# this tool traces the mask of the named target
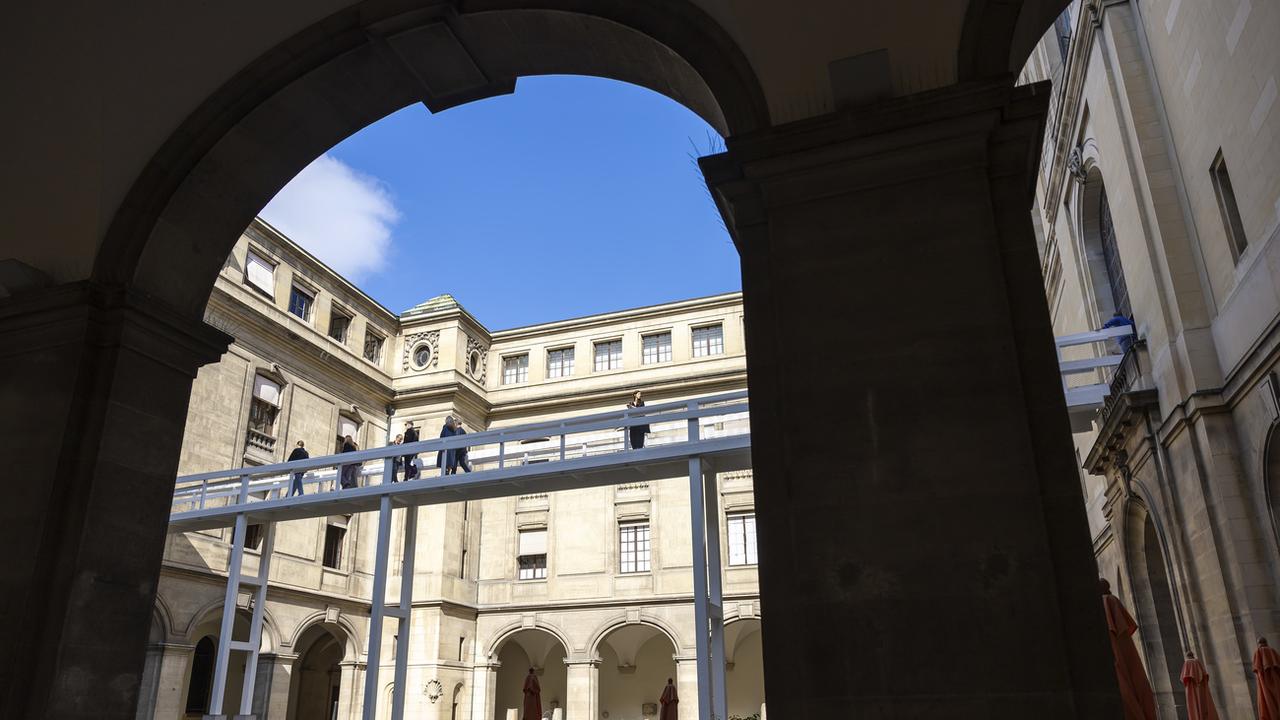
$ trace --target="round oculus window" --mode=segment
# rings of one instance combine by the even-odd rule
[[[412,354],[412,360],[415,367],[419,369],[425,368],[430,362],[432,358],[432,352],[430,346],[424,343],[415,347]]]
[[[474,350],[470,353],[469,360],[469,367],[470,373],[474,376],[478,376],[480,371],[481,361],[481,356],[479,350]]]

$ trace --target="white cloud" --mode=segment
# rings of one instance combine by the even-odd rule
[[[392,240],[392,226],[401,218],[388,188],[379,178],[362,173],[327,154],[315,160],[279,192],[260,213],[266,221],[350,280],[358,281],[384,268]]]

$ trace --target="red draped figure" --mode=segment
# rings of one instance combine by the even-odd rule
[[[1203,664],[1195,656],[1194,652],[1188,651],[1180,676],[1185,688],[1188,720],[1220,720],[1208,687],[1209,676]]]
[[[678,703],[679,701],[676,689],[671,678],[669,678],[660,698],[661,710],[659,720],[678,720]]]
[[[1099,584],[1102,595],[1107,624],[1115,661],[1115,666],[1125,720],[1157,720],[1154,695],[1141,660],[1132,638],[1137,629],[1137,624],[1118,599],[1110,593],[1109,581],[1100,578]]]
[[[530,668],[523,687],[524,699],[521,720],[542,720],[542,712],[540,694],[540,686],[533,668]]]
[[[1259,638],[1257,648],[1253,657],[1252,666],[1256,679],[1259,720],[1280,720],[1280,653],[1269,646],[1266,638]]]

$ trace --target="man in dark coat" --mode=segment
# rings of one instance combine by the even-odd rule
[[[455,456],[454,473],[459,467],[469,473],[473,472],[468,459],[468,448],[464,446],[455,450]],[[460,419],[455,422],[455,434],[460,436],[467,434]]]
[[[403,456],[404,476],[404,480],[408,481],[418,476],[418,471],[414,461],[418,457],[417,454]],[[411,443],[415,443],[419,441],[419,435],[418,431],[414,425],[413,421],[408,421],[403,436],[403,443],[407,444]]]
[[[442,450],[437,452],[437,467],[442,469],[444,475],[453,474],[456,470],[456,451],[452,449],[446,451]],[[457,433],[453,416],[447,416],[439,437],[441,438],[454,437]]]
[[[303,478],[304,472],[294,472],[292,478],[291,485],[288,497],[303,494]],[[299,440],[287,460],[288,462],[309,459],[309,453],[305,448],[304,441]]]

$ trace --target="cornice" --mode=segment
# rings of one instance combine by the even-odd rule
[[[1085,460],[1084,466],[1091,474],[1104,474],[1106,469],[1114,459],[1116,451],[1123,449],[1130,428],[1137,427],[1150,409],[1159,407],[1158,391],[1154,389],[1142,389],[1125,392],[1118,397],[1097,436]]]
[[[711,309],[741,306],[743,301],[741,291],[626,309],[495,331],[491,335],[493,343],[521,340],[540,334],[550,334],[566,330],[587,329],[622,322],[627,322],[661,316],[688,312],[697,309]]]

